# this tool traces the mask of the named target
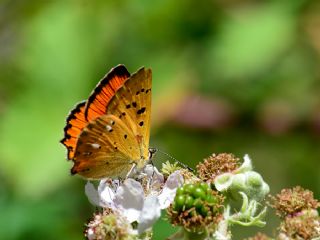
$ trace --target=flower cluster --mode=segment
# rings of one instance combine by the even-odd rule
[[[189,231],[196,232],[201,232],[206,230],[210,230],[211,226],[216,226],[222,217],[224,197],[217,192],[212,190],[208,184],[202,182],[197,184],[186,184],[181,187],[177,189],[177,192],[173,203],[169,209],[168,208],[168,213],[171,219],[172,225],[178,225],[182,226]]]
[[[128,221],[122,215],[112,211],[111,209],[106,209],[101,213],[97,212],[87,225],[87,230],[86,228],[85,235],[88,240],[102,239],[127,240],[131,240],[133,235],[134,231],[132,227]]]
[[[142,175],[138,176],[138,180],[131,178],[126,179],[122,184],[117,180],[113,181],[107,180],[101,180],[97,190],[91,182],[87,182],[85,190],[90,202],[95,205],[109,210],[103,214],[105,220],[107,215],[109,220],[111,214],[129,224],[117,224],[118,228],[130,226],[130,231],[116,231],[119,232],[127,232],[131,237],[135,236],[135,237],[139,236],[139,239],[145,239],[141,237],[145,232],[145,231],[150,229],[155,222],[161,215],[161,210],[167,208],[174,199],[176,190],[183,182],[183,177],[177,172],[172,173],[165,181],[163,176],[157,169],[150,165],[147,165],[144,170]],[[94,221],[88,224],[87,235],[88,239],[107,239],[100,236],[98,238],[98,233],[97,229],[111,229],[105,226],[101,227],[101,223],[99,224],[100,228],[94,228]],[[101,219],[101,214],[99,212],[93,219]],[[93,232],[93,235],[97,238],[89,238],[89,232]],[[109,222],[102,221],[106,225],[110,225]],[[127,239],[125,238],[119,238],[120,239]]]
[[[147,240],[152,238],[152,226],[161,217],[161,210],[166,209],[168,218],[173,226],[180,226],[180,230],[169,239],[205,239],[226,240],[231,239],[230,227],[234,225],[249,226],[257,226],[261,227],[265,225],[264,218],[267,208],[260,208],[261,203],[269,191],[269,187],[258,172],[253,171],[251,160],[246,154],[243,161],[231,154],[222,154],[212,155],[197,165],[197,173],[182,167],[175,163],[164,163],[160,173],[153,165],[146,165],[143,170],[135,173],[133,177],[128,178],[123,181],[106,179],[100,181],[97,187],[91,181],[86,184],[85,191],[91,203],[96,206],[102,208],[102,211],[96,213],[86,226],[85,235],[89,240],[107,239],[128,240]],[[234,202],[240,203],[240,209],[238,204],[234,206]]]
[[[299,186],[289,189],[284,189],[278,194],[274,197],[271,197],[272,203],[268,204],[276,210],[276,214],[280,217],[281,221],[279,229],[279,239],[304,239],[308,240],[315,239],[320,239],[320,218],[318,214],[317,208],[320,206],[318,200],[314,199],[313,194],[310,190],[306,190]]]
[[[281,192],[274,197],[271,197],[271,198],[273,202],[269,204],[275,209],[278,216],[282,218],[286,218],[284,217],[289,216],[299,215],[302,211],[316,209],[320,206],[320,204],[315,198],[314,200],[313,194],[310,190],[306,190],[299,186],[298,186],[291,189],[285,189],[281,190]]]

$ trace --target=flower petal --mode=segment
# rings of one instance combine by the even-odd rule
[[[176,191],[178,187],[182,186],[183,182],[183,178],[179,171],[176,171],[170,175],[167,180],[165,184],[161,193],[162,194],[159,194],[158,198],[160,205],[161,209],[164,209],[168,207],[173,201],[176,194]]]
[[[159,219],[161,215],[161,211],[159,202],[157,197],[155,196],[150,196],[146,197],[140,216],[138,220],[138,233],[140,234],[142,233],[149,228]]]
[[[98,187],[98,191],[100,199],[100,206],[103,207],[109,207],[114,209],[115,207],[114,201],[115,197],[115,190],[109,186],[109,180],[105,179],[106,180],[101,180],[99,185]]]
[[[144,202],[144,192],[142,187],[140,183],[134,180],[134,179],[129,178],[124,181],[123,185],[119,187],[115,196],[114,203],[119,207],[130,223],[138,220],[138,219],[140,215],[140,211],[142,210]]]
[[[91,228],[89,228],[86,234],[86,236],[88,239],[89,240],[95,240],[96,238],[96,236],[93,229]]]
[[[85,186],[85,193],[87,196],[90,203],[97,206],[100,206],[100,199],[98,191],[96,190],[94,185],[90,182],[88,181]]]

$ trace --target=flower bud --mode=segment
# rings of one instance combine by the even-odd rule
[[[264,181],[260,174],[252,170],[252,166],[250,158],[246,155],[245,155],[243,164],[237,169],[230,173],[225,173],[217,176],[214,181],[214,185],[217,190],[221,192],[228,193],[235,200],[242,200],[242,196],[238,193],[242,192],[245,193],[248,198],[260,201],[265,198],[265,197],[269,192],[269,187]]]

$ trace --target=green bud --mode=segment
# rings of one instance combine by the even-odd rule
[[[193,193],[195,189],[195,185],[193,184],[188,184],[184,185],[184,190],[187,194],[188,193],[192,194]]]
[[[233,176],[235,176],[231,173],[225,173],[220,175],[215,178],[214,183],[216,189],[221,192],[226,191],[227,191],[231,184],[232,184]]]
[[[202,200],[198,199],[197,198],[194,202],[194,205],[197,210],[200,210],[203,204]]]
[[[247,180],[247,184],[250,186],[255,188],[258,187],[262,186],[263,184],[264,183],[262,178],[260,174],[256,172],[252,171],[250,171],[246,173]]]
[[[192,194],[195,198],[199,198],[203,200],[205,200],[206,196],[206,194],[202,188],[200,187],[196,187]]]
[[[206,216],[208,215],[208,210],[206,206],[205,205],[201,205],[203,206],[200,208],[200,214],[205,217]]]
[[[193,197],[189,195],[187,197],[186,195],[185,201],[185,205],[186,209],[189,209],[193,207],[194,201]]]
[[[218,203],[217,202],[217,200],[215,196],[211,195],[207,195],[206,198],[206,202],[210,204],[211,205]]]
[[[174,209],[177,211],[183,210],[181,209],[184,207],[186,199],[186,196],[184,195],[180,195],[176,196],[174,203]]]
[[[207,191],[211,190],[209,184],[205,183],[206,182],[202,182],[201,181],[200,186],[205,192],[209,192]]]
[[[176,195],[180,195],[184,194],[185,190],[184,192],[184,187],[179,187],[178,189],[177,187]]]

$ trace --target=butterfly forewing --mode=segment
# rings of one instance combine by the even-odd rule
[[[89,97],[85,109],[85,117],[89,122],[106,113],[107,107],[110,101],[115,94],[124,84],[126,80],[130,77],[130,73],[127,70],[124,65],[119,65],[114,68],[108,73],[106,75],[97,85]]]
[[[131,130],[135,136],[140,148],[141,157],[146,161],[148,160],[148,154],[150,131],[151,102],[151,91],[152,77],[150,69],[141,68],[138,72],[134,74],[126,81],[124,85],[115,95],[109,103],[107,112],[116,116],[120,118]]]
[[[91,122],[85,127],[79,137],[73,161],[75,163],[72,169],[73,174],[77,173],[89,179],[97,179],[105,177],[125,176],[132,166],[132,165],[140,160],[140,155],[139,146],[133,133],[119,118],[113,115],[102,115]]]

